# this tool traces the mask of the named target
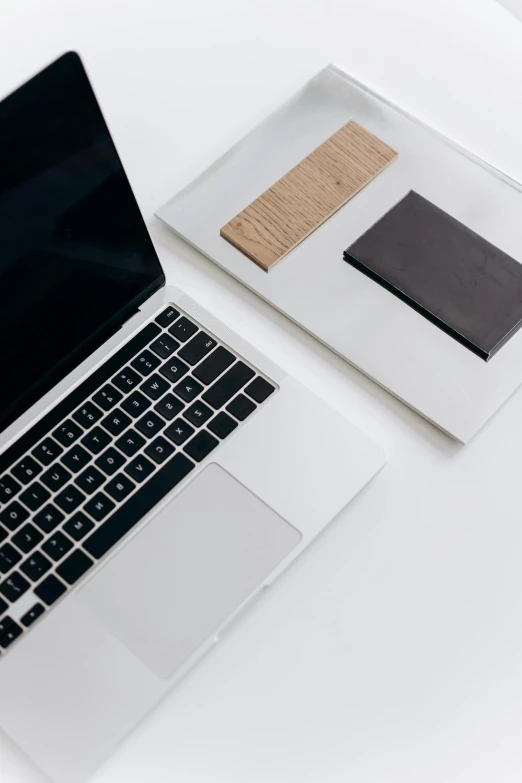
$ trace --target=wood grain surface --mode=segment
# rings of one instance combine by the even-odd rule
[[[317,228],[377,175],[397,156],[397,152],[354,121],[350,121],[329,138],[224,226],[220,230],[221,235],[254,262],[267,272],[291,250]]]

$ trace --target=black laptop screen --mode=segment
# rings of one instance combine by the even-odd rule
[[[132,313],[133,309],[165,281],[162,270],[109,132],[78,56],[69,52],[0,103],[0,431],[83,359]]]

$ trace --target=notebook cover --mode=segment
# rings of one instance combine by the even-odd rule
[[[519,327],[522,321],[522,265],[442,210],[415,192],[411,191],[344,252],[345,260],[383,286],[486,361],[500,348]]]

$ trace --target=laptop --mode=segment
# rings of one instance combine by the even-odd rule
[[[78,54],[67,53],[0,102],[0,619],[0,726],[53,780],[68,783],[84,780],[184,675],[380,469],[386,460],[380,447],[244,339],[176,287],[168,284]]]

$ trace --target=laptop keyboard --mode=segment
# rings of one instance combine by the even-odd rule
[[[0,652],[5,652],[154,507],[273,393],[276,387],[188,317],[170,305],[0,456]]]

